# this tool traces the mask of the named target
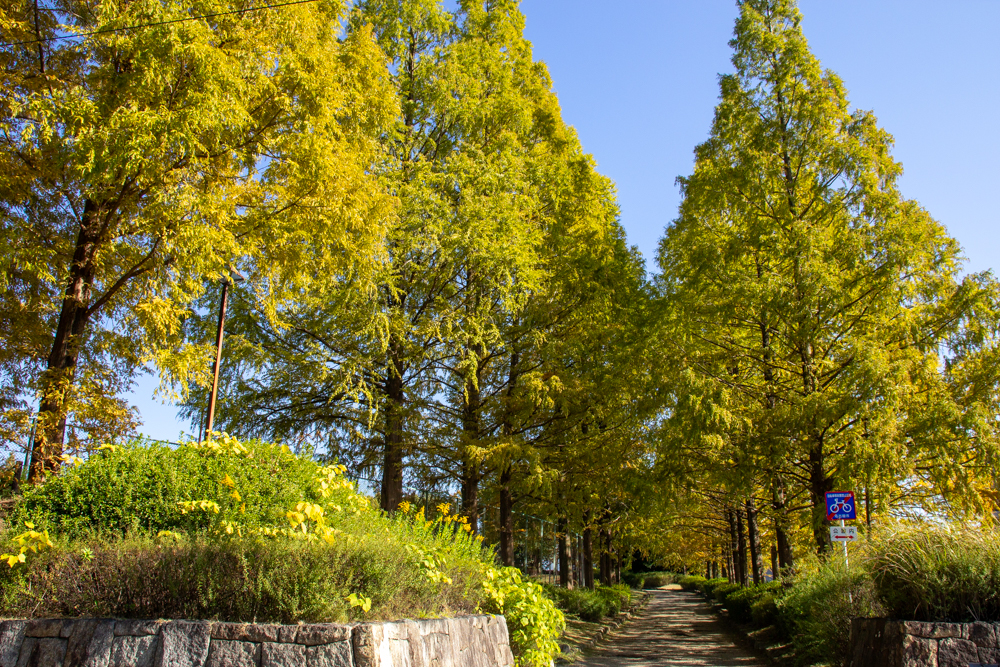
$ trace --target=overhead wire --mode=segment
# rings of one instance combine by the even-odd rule
[[[56,41],[81,38],[102,34],[113,33],[184,22],[252,12],[257,11],[318,2],[320,0],[291,0],[287,2],[251,7],[243,9],[167,20],[143,24],[139,24],[117,28],[110,28],[81,33],[54,36],[17,42],[0,43],[0,48],[30,45]]]

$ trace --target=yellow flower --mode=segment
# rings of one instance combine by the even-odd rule
[[[235,483],[234,482],[228,474],[227,473],[221,482],[221,484],[231,488],[234,487]]]
[[[402,513],[407,514],[410,512],[412,506],[410,502],[404,501],[399,504],[399,509]]]
[[[234,489],[230,495],[231,497],[232,498],[238,502],[242,500],[242,499],[238,491]]]
[[[443,516],[448,516],[450,509],[450,504],[446,503],[442,503],[437,506],[438,512]]]

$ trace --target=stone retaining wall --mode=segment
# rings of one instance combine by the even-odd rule
[[[341,625],[331,624],[270,625],[193,621],[152,621],[93,619],[8,620],[0,622],[0,667],[513,667],[513,659],[504,617],[480,615],[441,619]]]
[[[884,619],[853,619],[851,629],[852,667],[968,667],[972,665],[997,665],[1000,661],[1000,623],[930,623],[911,621],[895,621]]]

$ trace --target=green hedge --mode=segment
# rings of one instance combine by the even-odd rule
[[[628,606],[631,600],[631,592],[629,586],[624,584],[608,587],[598,586],[592,591],[585,588],[568,589],[544,583],[545,594],[561,609],[568,613],[590,622],[596,622],[606,617],[615,615]]]
[[[94,454],[84,465],[70,466],[41,486],[27,488],[10,521],[16,526],[28,519],[41,527],[66,536],[81,536],[93,531],[122,534],[130,532],[197,531],[208,527],[214,518],[203,512],[183,512],[178,501],[214,499],[232,492],[223,483],[228,478],[241,497],[240,524],[250,526],[283,523],[285,512],[301,501],[320,502],[315,482],[321,466],[307,456],[296,456],[287,447],[256,441],[237,442],[231,438],[216,438],[212,445],[170,447],[139,442],[107,448]]]
[[[713,578],[705,581],[700,584],[699,589],[706,597],[712,598],[717,587],[728,584],[728,580],[724,578]]]
[[[683,590],[699,590],[701,585],[708,580],[704,577],[696,575],[688,575],[678,578],[677,582]]]

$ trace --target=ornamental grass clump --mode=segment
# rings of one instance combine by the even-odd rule
[[[929,621],[1000,621],[1000,535],[994,527],[960,525],[928,526],[898,526],[881,531],[866,549],[866,565],[879,596],[890,616],[898,618]]]

